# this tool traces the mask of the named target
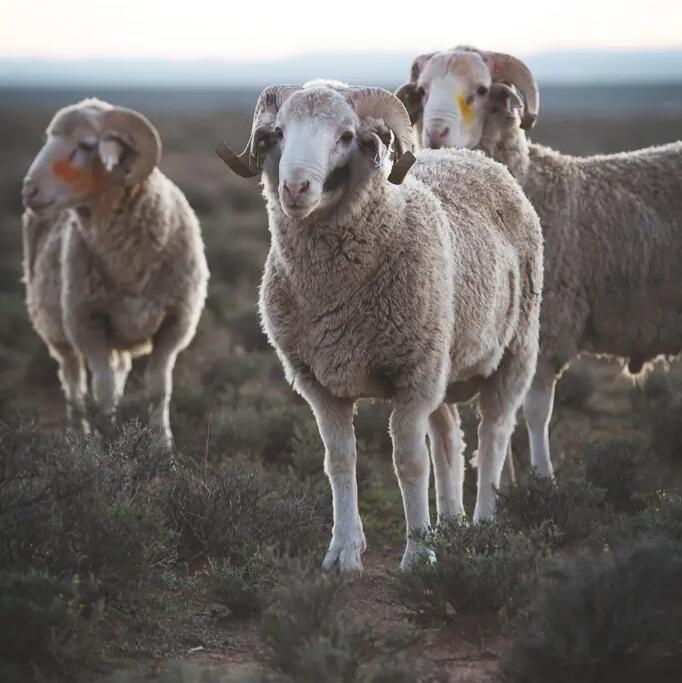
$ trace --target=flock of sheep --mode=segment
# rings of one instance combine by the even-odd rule
[[[434,467],[438,521],[463,516],[463,443],[456,404],[476,399],[479,411],[476,521],[491,517],[517,409],[523,405],[530,440],[532,463],[542,475],[552,476],[548,434],[555,382],[568,363],[581,351],[622,357],[633,374],[654,358],[682,352],[682,143],[616,155],[575,158],[528,142],[525,131],[534,125],[539,109],[539,90],[529,69],[513,56],[462,47],[415,58],[409,80],[393,94],[379,88],[349,86],[332,80],[266,88],[258,98],[247,148],[238,156],[222,143],[216,150],[230,168],[243,177],[261,176],[272,239],[259,296],[262,324],[290,382],[312,407],[322,439],[333,498],[334,526],[323,568],[359,573],[365,542],[358,506],[353,408],[359,398],[390,399],[394,462],[403,497],[407,531],[403,569],[424,551],[417,539],[430,526],[428,487],[431,460]],[[112,425],[133,356],[150,353],[146,377],[151,426],[171,446],[169,408],[174,362],[193,337],[204,304],[209,276],[198,221],[181,191],[157,169],[162,146],[154,126],[141,114],[92,99],[58,111],[48,128],[46,141],[24,178],[24,268],[29,316],[57,362],[71,424],[90,431],[87,376],[90,371],[96,426],[105,430]]]

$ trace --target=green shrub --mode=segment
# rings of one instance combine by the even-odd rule
[[[99,596],[99,587],[93,579],[58,579],[43,573],[31,571],[24,573],[0,571],[0,662],[4,663],[6,676],[10,675],[9,662],[20,667],[30,662],[52,666],[62,667],[87,656],[92,646],[93,630],[102,615],[102,602]]]
[[[227,462],[206,473],[201,466],[184,466],[176,475],[169,495],[168,512],[172,526],[179,534],[179,559],[189,562],[200,557],[223,558],[235,566],[245,566],[253,556],[267,548],[283,551],[306,549],[318,541],[321,523],[315,500],[299,492],[295,483],[289,480],[272,482],[264,473],[244,464]]]
[[[424,536],[421,540],[424,546],[435,553],[437,562],[433,563],[425,556],[418,560],[411,570],[400,574],[397,585],[398,596],[418,622],[427,622],[435,619],[447,620],[456,615],[478,612],[497,612],[503,609],[511,613],[518,607],[528,582],[535,572],[537,564],[544,551],[535,539],[512,529],[502,521],[486,521],[479,524],[450,523]]]
[[[587,480],[595,487],[604,491],[605,501],[618,512],[634,512],[643,508],[645,504],[644,494],[650,490],[647,479],[650,468],[646,455],[642,455],[642,445],[631,440],[612,440],[593,444],[589,447],[585,461],[585,472]]]
[[[254,555],[241,565],[234,565],[228,560],[211,560],[207,574],[208,583],[211,594],[218,603],[228,608],[233,615],[238,618],[247,617],[261,612],[266,603],[267,597],[269,592],[275,584],[277,568],[274,558],[266,558],[259,553]]]
[[[504,679],[513,683],[575,683],[637,683],[648,680],[658,683],[677,683],[682,667],[682,545],[659,540],[590,557],[582,557],[556,566],[546,574],[535,591],[533,601],[503,664]]]
[[[531,471],[525,481],[510,486],[498,495],[498,514],[514,529],[519,531],[539,533],[545,536],[552,545],[560,547],[573,544],[577,541],[588,537],[593,526],[608,512],[605,502],[606,493],[587,481],[581,467],[564,467],[557,473],[556,482],[538,475],[535,471]]]
[[[265,613],[261,628],[262,637],[269,649],[267,660],[273,669],[286,675],[298,683],[317,683],[321,681],[338,681],[342,683],[352,683],[358,680],[359,670],[359,656],[363,643],[363,630],[346,619],[342,613],[342,607],[347,598],[345,587],[340,578],[330,575],[299,571],[291,576],[279,589],[272,607]]]
[[[0,424],[0,546],[0,570],[46,570],[52,576],[94,575],[108,595],[113,596],[145,578],[158,567],[171,561],[175,553],[174,533],[166,523],[164,511],[165,488],[163,482],[170,466],[168,454],[148,431],[134,424],[123,427],[111,442],[102,445],[99,439],[72,434],[44,434],[30,424]]]

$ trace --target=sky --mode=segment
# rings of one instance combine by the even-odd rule
[[[546,0],[450,0],[446,2],[393,0],[389,2],[373,0],[217,0],[119,0],[107,3],[101,0],[0,0],[0,57],[64,59],[85,58],[139,58],[271,60],[306,53],[384,50],[432,51],[463,43],[524,55],[546,50],[577,49],[661,49],[682,47],[682,0],[574,0],[559,3]]]

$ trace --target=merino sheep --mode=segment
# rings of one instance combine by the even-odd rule
[[[412,161],[409,115],[393,95],[381,89],[315,83],[305,87],[273,86],[264,90],[256,104],[251,139],[240,157],[221,144],[217,151],[235,172],[247,178],[261,173],[272,241],[259,296],[263,326],[283,365],[288,382],[311,404],[325,448],[325,467],[333,493],[334,528],[323,568],[359,572],[365,541],[358,509],[353,411],[358,398],[380,398],[394,402],[390,422],[394,462],[403,497],[408,541],[400,567],[408,568],[422,548],[415,536],[429,528],[427,431],[436,477],[438,519],[462,516],[463,465],[457,411],[445,403],[477,394],[480,411],[478,492],[475,520],[492,515],[504,456],[517,410],[535,369],[542,274],[542,245],[538,218],[505,167],[471,151],[423,152],[403,185],[399,186]],[[386,178],[391,132],[395,139],[395,162]]]
[[[546,239],[545,279],[537,372],[524,404],[533,465],[541,475],[553,476],[549,447],[549,428],[556,381],[569,362],[583,351],[626,359],[630,373],[638,373],[646,362],[659,356],[678,355],[682,349],[682,295],[679,284],[682,279],[682,142],[631,152],[582,158],[565,155],[543,146],[529,143],[523,130],[533,124],[538,110],[538,88],[529,70],[515,59],[518,79],[492,71],[490,89],[466,119],[455,105],[440,115],[450,128],[443,142],[466,141],[467,147],[478,147],[509,168],[538,212]],[[479,86],[482,79],[469,77],[481,65],[495,63],[495,53],[480,53],[469,48],[446,52],[458,74],[466,74],[457,83],[464,94]],[[423,64],[416,81],[422,93],[445,86],[434,82],[439,78]],[[429,95],[412,113],[424,118],[423,130],[438,130],[438,119],[427,116]],[[521,99],[508,82],[516,84],[525,98]],[[455,103],[458,92],[452,91],[450,100]],[[428,143],[433,136],[425,134],[422,140]]]
[[[169,446],[172,441],[169,413],[173,369],[177,356],[192,340],[206,297],[208,274],[199,223],[182,192],[157,168],[162,147],[156,128],[141,114],[90,98],[58,111],[47,128],[47,140],[31,165],[24,180],[22,195],[26,211],[23,218],[24,268],[28,312],[35,328],[59,365],[59,375],[66,400],[68,421],[89,430],[86,414],[87,377],[86,364],[92,375],[92,392],[99,419],[105,426],[112,423],[134,356],[150,353],[145,375],[151,425]]]

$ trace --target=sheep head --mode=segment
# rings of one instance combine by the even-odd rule
[[[137,112],[96,100],[85,100],[80,103],[63,108],[53,118],[46,132],[46,141],[32,163],[24,179],[22,194],[25,206],[35,211],[80,206],[96,202],[112,187],[134,186],[147,178],[160,161],[161,143],[155,127],[143,116]]]
[[[351,182],[359,182],[369,173],[382,168],[393,136],[395,144],[394,162],[388,180],[399,185],[414,161],[409,116],[400,101],[389,92],[379,88],[353,87],[338,83],[318,81],[304,86],[272,86],[264,90],[256,104],[250,140],[242,154],[236,155],[225,145],[219,145],[216,152],[234,172],[244,177],[255,176],[262,172],[266,191],[278,195],[283,209],[289,216],[304,218],[320,208],[332,206],[341,198]]]
[[[522,94],[524,102],[520,125],[525,129],[531,128],[537,119],[539,100],[537,84],[531,72],[523,62],[512,56],[502,53],[481,51],[471,47],[461,46],[451,50],[417,56],[412,65],[410,79],[395,92],[408,109],[412,123],[420,126],[422,146],[429,148],[452,147],[464,147],[473,148],[479,145],[490,100],[491,87],[495,84],[505,84],[513,86]]]
[[[491,157],[497,158],[495,151],[501,143],[514,138],[520,124],[521,116],[519,112],[523,111],[524,103],[513,88],[503,83],[493,83],[491,87],[483,129],[478,147]]]

